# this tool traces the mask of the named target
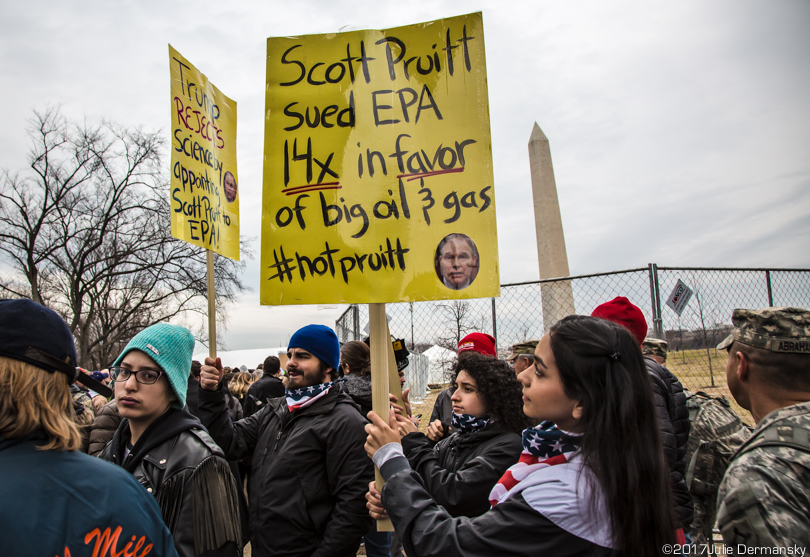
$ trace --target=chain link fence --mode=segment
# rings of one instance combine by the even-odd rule
[[[734,404],[726,385],[725,372],[726,354],[718,352],[715,347],[731,330],[731,314],[734,308],[760,308],[772,306],[789,306],[810,308],[810,269],[692,268],[661,267],[652,264],[642,268],[522,283],[502,285],[500,298],[386,304],[391,335],[405,340],[409,350],[420,354],[435,346],[454,351],[459,339],[475,330],[496,336],[499,355],[506,357],[512,344],[541,337],[554,322],[571,313],[589,315],[595,307],[618,296],[625,296],[643,311],[649,327],[647,336],[665,339],[669,344],[669,356],[666,364],[688,390],[726,396]],[[368,305],[351,305],[336,322],[336,332],[342,342],[367,337]],[[420,390],[423,385],[445,382],[451,357],[440,351],[442,360],[409,371],[409,383]],[[680,316],[666,305],[666,301],[679,279],[694,292]],[[735,406],[745,421],[754,422],[748,413]]]

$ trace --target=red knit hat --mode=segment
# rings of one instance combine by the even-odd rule
[[[620,296],[595,308],[591,315],[594,317],[601,318],[621,325],[628,329],[638,341],[640,346],[647,335],[647,323],[642,311],[625,297]]]
[[[472,350],[487,356],[497,357],[497,352],[495,346],[496,341],[494,337],[486,333],[474,332],[466,336],[459,342],[457,350],[459,354],[464,351]]]

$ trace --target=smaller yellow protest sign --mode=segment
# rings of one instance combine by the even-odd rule
[[[236,102],[227,97],[187,60],[169,45],[171,88],[171,235],[234,260],[240,259],[239,210],[239,195],[236,147],[237,116]]]

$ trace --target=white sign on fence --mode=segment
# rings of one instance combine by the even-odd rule
[[[669,306],[680,318],[680,316],[690,300],[693,292],[688,286],[679,279],[678,280],[673,290],[666,301],[666,305]]]

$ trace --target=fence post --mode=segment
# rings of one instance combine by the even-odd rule
[[[360,340],[359,329],[359,307],[356,303],[353,306],[353,336],[354,334],[353,340]]]
[[[649,263],[649,269],[650,291],[653,322],[653,329],[655,337],[660,339],[664,339],[662,319],[661,313],[660,296],[657,269],[657,265],[653,263]]]
[[[497,340],[498,336],[497,331],[496,306],[495,297],[491,298],[491,309],[492,321],[493,337],[495,337],[496,343],[495,341],[496,350],[496,354],[498,349],[498,344]]]
[[[766,281],[769,307],[774,307],[772,292],[771,278],[770,274],[770,270],[766,270]]]
[[[415,350],[414,349],[415,344],[414,335],[414,323],[413,316],[414,308],[414,304],[413,302],[409,302],[410,315],[411,325],[411,351]]]

